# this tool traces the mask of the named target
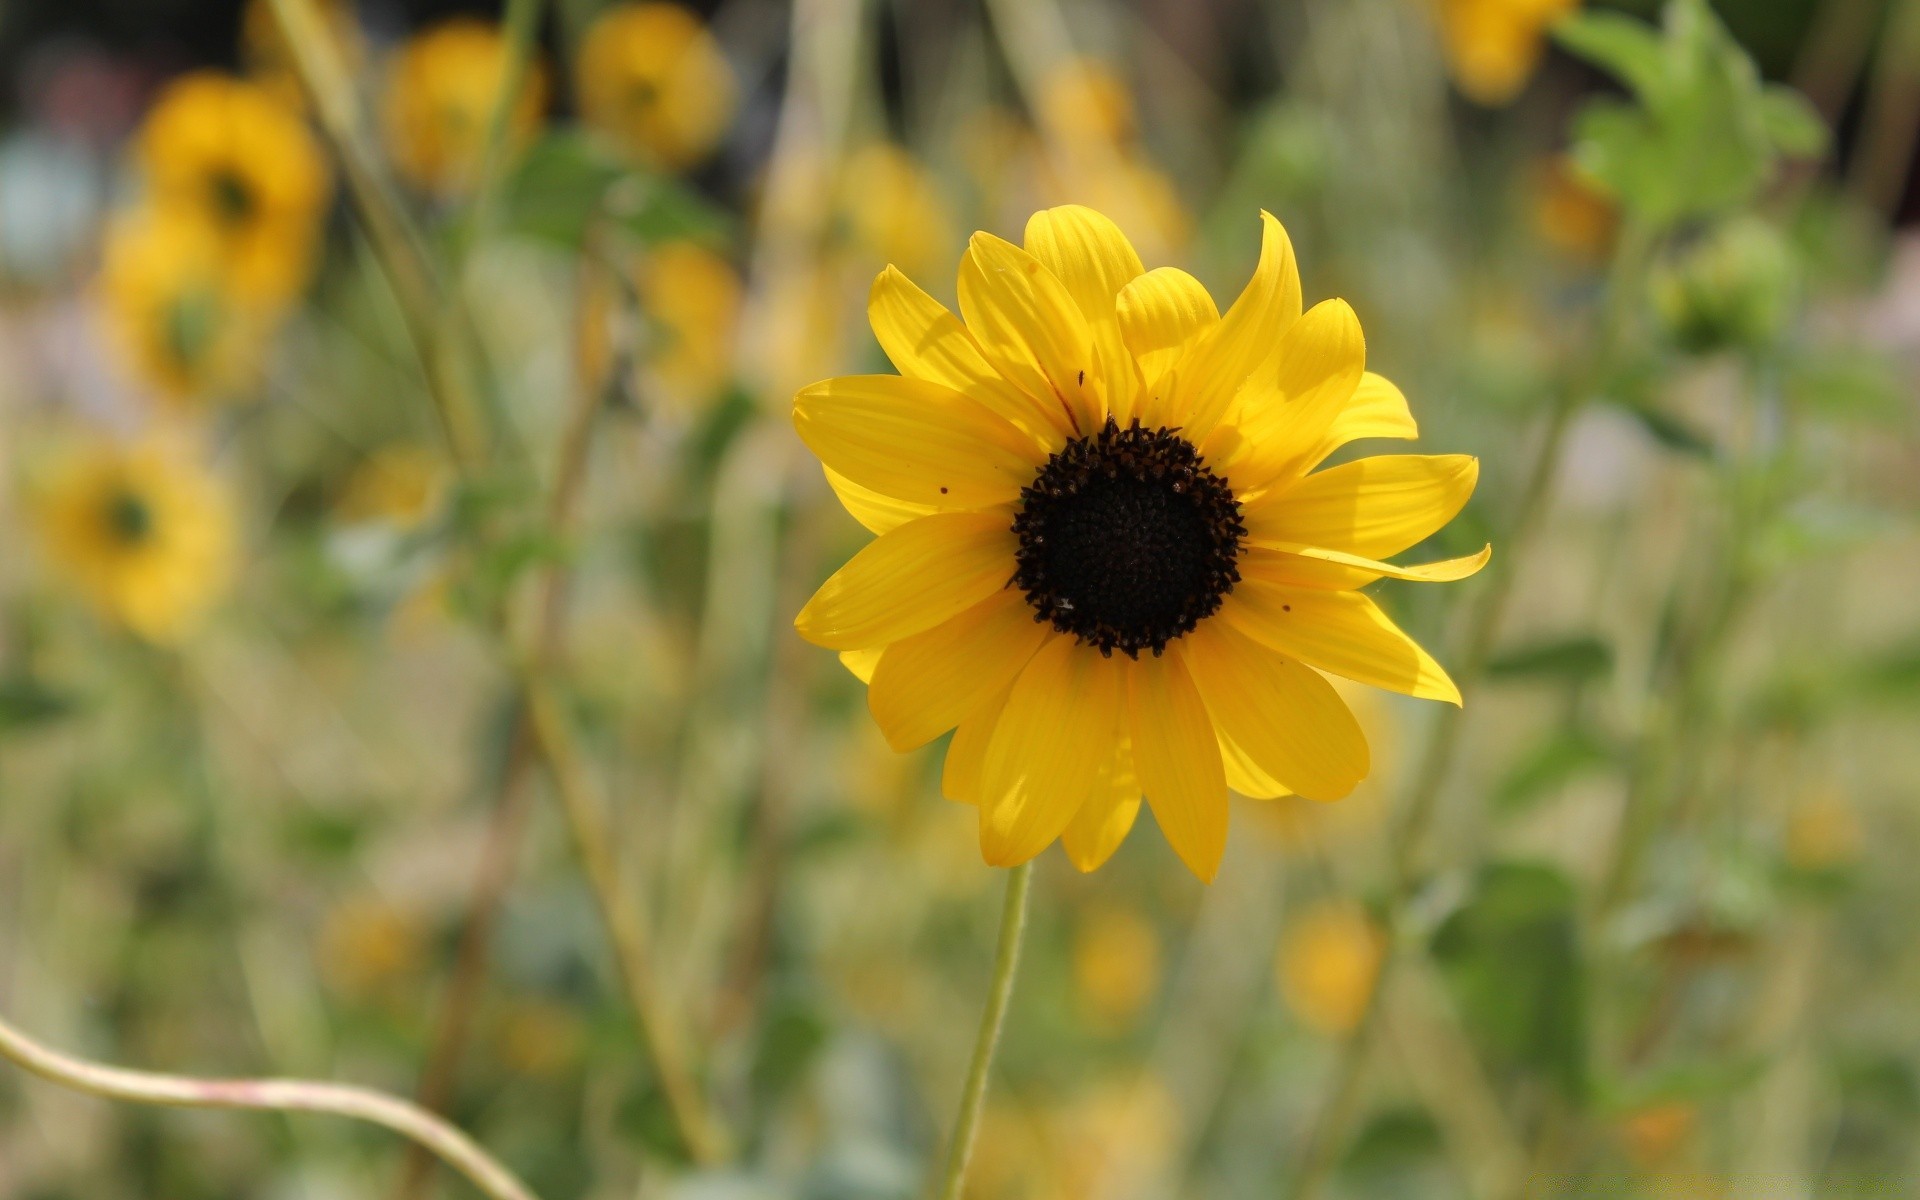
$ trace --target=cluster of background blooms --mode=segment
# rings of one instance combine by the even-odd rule
[[[990,967],[995,862],[1032,856],[1033,916],[966,1200],[1333,1199],[1541,1195],[1571,1179],[1604,1198],[1908,1195],[1918,1177],[1913,838],[1915,372],[1919,347],[1912,0],[990,0],[955,4],[861,0],[168,0],[168,4],[12,4],[0,29],[0,543],[0,909],[0,1018],[102,1061],[208,1074],[322,1076],[415,1095],[459,1122],[545,1196],[905,1200],[937,1157]],[[938,500],[923,438],[857,447],[825,410],[961,330],[1031,384],[1020,356],[974,327],[983,255],[1083,292],[1044,319],[1158,378],[1184,351],[1023,228],[1060,205],[1105,214],[1121,284],[1204,325],[1256,278],[1300,301],[1381,437],[1329,449],[1309,479],[1431,453],[1399,480],[1421,511],[1362,551],[1336,518],[1337,582],[1499,552],[1459,583],[1324,588],[1316,641],[1279,617],[1216,631],[1209,697],[1188,651],[1102,659],[993,594],[997,655],[968,639],[979,606],[824,634],[869,684],[793,633],[809,595]],[[0,1062],[0,1197],[448,1196],[389,1140],[304,1116],[284,1121],[110,1109],[25,1082]],[[732,1136],[700,1141],[634,1014],[551,772],[530,749],[522,671],[540,669],[575,745],[692,1087]],[[995,721],[1045,640],[1048,667],[1127,675],[1094,704],[1127,734]],[[1068,744],[1105,751],[1099,796],[1019,796],[1010,779]],[[1279,660],[1314,707],[1290,759],[1253,663]],[[1005,507],[1058,431],[1021,447],[967,505]],[[1138,767],[1133,735],[1173,709],[1186,757]],[[1269,210],[1298,245],[1306,295],[1281,272],[1277,226],[1259,263],[1252,215]],[[1295,602],[1290,583],[1248,576],[1232,607]],[[948,410],[1017,393],[996,366]],[[283,9],[319,18],[302,43],[281,36]],[[318,53],[347,86],[309,96]],[[902,672],[932,646],[943,673]]]

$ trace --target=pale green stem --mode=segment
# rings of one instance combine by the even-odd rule
[[[525,1184],[460,1130],[412,1103],[375,1091],[324,1082],[283,1079],[207,1079],[133,1071],[85,1061],[44,1047],[0,1018],[0,1056],[49,1082],[108,1100],[168,1107],[326,1113],[379,1125],[425,1146],[492,1200],[537,1200]]]
[[[945,1164],[936,1194],[940,1200],[959,1200],[984,1107],[991,1067],[1013,989],[1022,944],[1032,871],[1031,861],[1010,869],[990,991],[973,1052],[958,1111],[950,1137]]]
[[[531,59],[543,5],[541,0],[507,0],[503,21],[505,63],[500,87],[488,116],[481,156],[475,168],[460,244],[462,254],[468,252],[485,231],[510,154],[511,123],[528,78]]]

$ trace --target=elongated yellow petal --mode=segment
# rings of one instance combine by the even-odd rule
[[[1384,558],[1418,543],[1451,520],[1469,499],[1478,477],[1478,460],[1464,455],[1391,455],[1363,458],[1309,475],[1285,488],[1266,493],[1245,506],[1243,516],[1251,539],[1260,545],[1305,544],[1372,558]]]
[[[1243,551],[1238,565],[1243,579],[1257,579],[1280,585],[1348,590],[1358,589],[1383,577],[1416,582],[1452,582],[1472,576],[1489,561],[1492,551],[1489,544],[1473,555],[1415,565],[1399,566],[1347,553],[1293,543],[1272,543],[1249,545]]]
[[[1209,620],[1183,640],[1189,668],[1216,726],[1241,749],[1262,772],[1295,793],[1314,800],[1331,801],[1347,795],[1370,770],[1369,750],[1359,725],[1330,683],[1311,668],[1258,644],[1219,620]]]
[[[1443,668],[1368,597],[1357,592],[1283,586],[1244,578],[1226,599],[1218,616],[1238,631],[1280,653],[1333,674],[1395,692],[1460,705],[1460,693]]]
[[[980,834],[983,857],[992,866],[1011,866],[1031,859],[1061,834],[1085,800],[1118,742],[1122,692],[1119,664],[1063,635],[1054,635],[1036,653],[1016,681],[990,743],[983,770]]]
[[[1311,470],[1336,449],[1350,441],[1374,438],[1410,440],[1418,438],[1418,426],[1412,415],[1406,398],[1397,386],[1376,373],[1366,372],[1351,398],[1306,457],[1303,470]]]
[[[1123,741],[1102,771],[1099,780],[1061,835],[1063,849],[1074,866],[1082,872],[1091,872],[1106,862],[1132,829],[1140,807],[1140,788],[1134,773],[1130,747]]]
[[[1043,641],[1047,627],[1033,620],[1033,611],[1018,590],[1004,589],[950,620],[888,646],[870,680],[869,707],[884,735],[896,750],[906,750],[924,744],[953,727],[1010,684]]]
[[[1219,733],[1219,745],[1227,785],[1232,791],[1253,799],[1274,799],[1294,794],[1289,789],[1259,767],[1239,746],[1223,733]]]
[[[1167,373],[1197,340],[1220,323],[1214,300],[1196,278],[1177,268],[1163,266],[1133,279],[1120,291],[1115,304],[1122,339],[1139,364],[1145,391],[1136,408],[1142,424],[1150,428],[1171,424],[1171,388],[1165,386]]]
[[[1272,364],[1277,343],[1302,312],[1302,293],[1294,251],[1283,227],[1270,213],[1262,211],[1262,251],[1253,277],[1214,330],[1195,344],[1178,369],[1184,392],[1173,415],[1192,441],[1203,441],[1225,414],[1243,385]]]
[[[1127,666],[1130,728],[1136,773],[1159,826],[1183,862],[1205,883],[1214,880],[1225,848],[1228,828],[1227,786],[1215,729],[1176,642],[1161,655],[1144,657]]]
[[[891,375],[837,377],[803,388],[795,398],[793,420],[800,437],[827,467],[866,488],[892,498],[932,507],[983,507],[1013,502],[1044,458],[1028,437],[972,400],[943,386]]]
[[[821,586],[796,619],[795,627],[804,638],[824,647],[842,650],[865,650],[911,636],[963,612],[1005,586],[1012,572],[1017,542],[1002,512],[962,513],[937,513],[909,523],[872,541]]]
[[[903,375],[941,385],[964,394],[1043,442],[1049,452],[1059,447],[1069,429],[1066,418],[1056,405],[1041,405],[995,371],[960,320],[896,268],[889,265],[875,280],[869,298],[869,319],[877,340],[890,360]]]
[[[908,522],[941,510],[935,506],[899,500],[861,486],[830,468],[822,467],[826,479],[847,512],[861,525],[875,534],[886,533]]]
[[[1277,368],[1269,381],[1244,387],[1232,417],[1215,432],[1205,453],[1223,463],[1237,490],[1243,492],[1265,486],[1271,481],[1306,472],[1308,456],[1351,399],[1365,374],[1365,343],[1358,317],[1345,301],[1333,298],[1316,305],[1288,328],[1277,344]]]
[[[980,803],[986,754],[994,730],[1005,707],[1010,690],[1010,685],[959,723],[949,744],[943,767],[941,785],[943,796],[956,802],[975,805]]]
[[[852,674],[864,684],[870,684],[876,667],[883,651],[879,649],[872,650],[842,651],[838,653],[839,662]]]
[[[1062,282],[1088,323],[1097,367],[1095,378],[1112,417],[1124,425],[1132,416],[1139,387],[1138,370],[1123,341],[1116,315],[1116,295],[1145,270],[1136,251],[1112,219],[1082,205],[1064,205],[1033,214],[1025,229],[1025,248]]]
[[[1089,373],[1095,370],[1092,333],[1065,285],[1027,251],[992,235],[977,232],[961,262],[958,291],[963,317],[982,352],[999,373],[1049,410],[1061,412],[1072,428],[1086,434],[1096,430],[1105,418],[1096,388],[1089,386]]]

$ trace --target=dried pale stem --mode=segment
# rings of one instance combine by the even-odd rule
[[[1010,868],[990,990],[949,1142],[944,1166],[936,1193],[939,1200],[959,1200],[984,1107],[991,1067],[1017,974],[1031,883],[1032,861]]]
[[[454,1126],[412,1103],[379,1092],[318,1081],[275,1079],[205,1079],[128,1070],[81,1060],[47,1048],[0,1019],[0,1056],[51,1083],[109,1100],[168,1107],[326,1113],[383,1126],[427,1148],[492,1200],[536,1200],[533,1192],[510,1171]]]

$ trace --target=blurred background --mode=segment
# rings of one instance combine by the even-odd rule
[[[790,630],[805,597],[869,536],[841,511],[787,423],[792,390],[827,375],[888,369],[864,323],[867,285],[890,262],[946,302],[970,231],[1016,237],[1033,209],[1078,201],[1114,216],[1150,265],[1181,264],[1230,298],[1253,267],[1261,207],[1288,225],[1311,300],[1346,296],[1423,427],[1419,451],[1478,455],[1480,494],[1413,562],[1495,546],[1495,568],[1452,589],[1374,588],[1468,692],[1465,714],[1354,689],[1376,774],[1343,803],[1239,800],[1220,879],[1203,887],[1147,829],[1094,875],[1042,856],[1025,961],[967,1194],[982,1200],[1202,1197],[1885,1197],[1920,1193],[1920,878],[1920,616],[1920,4],[1910,0],[1593,0],[726,0],[722,3],[33,0],[0,9],[0,1013],[61,1048],[159,1071],[338,1078],[416,1096],[467,1127],[547,1197],[872,1200],[919,1195],[962,1080],[990,968],[1001,878],[979,861],[972,811],[939,798],[939,748],[896,756],[869,722],[861,683]],[[120,1109],[0,1070],[0,1198],[317,1199],[468,1194],[385,1135],[325,1119]],[[676,1068],[727,1132],[703,1145],[674,1094]],[[634,995],[655,1003],[678,1069],[635,1029]],[[643,983],[609,954],[607,916]]]

